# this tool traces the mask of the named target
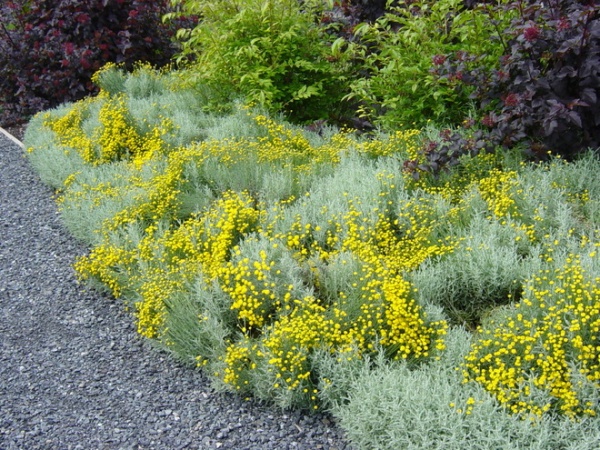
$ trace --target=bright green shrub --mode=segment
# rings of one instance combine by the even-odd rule
[[[262,105],[271,111],[282,111],[293,121],[313,121],[319,119],[336,118],[340,113],[346,83],[343,64],[332,64],[327,35],[316,26],[311,6],[322,2],[299,2],[295,0],[254,0],[216,1],[177,0],[186,13],[198,14],[202,18],[196,27],[190,30],[180,30],[178,35],[183,41],[183,57],[193,59],[192,70],[201,84],[207,84],[221,95],[216,101],[221,103],[235,97],[242,96],[250,103]]]
[[[368,75],[353,78],[350,84],[351,93],[346,97],[360,102],[362,115],[387,129],[402,127],[423,126],[430,118],[440,122],[459,124],[465,119],[472,108],[468,88],[458,89],[447,82],[436,78],[430,71],[450,54],[459,50],[488,55],[487,64],[495,64],[502,51],[501,43],[494,40],[495,29],[487,19],[483,8],[465,9],[462,0],[448,0],[436,1],[423,0],[394,2],[387,13],[372,24],[359,24],[354,31],[356,42],[349,43],[344,52],[349,52]]]

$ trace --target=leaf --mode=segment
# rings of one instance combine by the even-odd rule
[[[354,28],[353,32],[354,36],[358,37],[366,35],[372,28],[368,23],[364,22],[359,24],[355,27]]]
[[[595,105],[597,102],[597,91],[591,88],[586,88],[582,91],[581,95],[581,99],[587,103],[589,105]]]
[[[582,128],[582,123],[580,115],[575,111],[569,111],[568,116],[569,120],[580,128]]]
[[[309,86],[303,85],[299,90],[294,93],[293,98],[296,100],[300,99],[304,99],[320,94],[319,89],[316,88],[318,87],[313,86]]]
[[[261,13],[262,15],[266,15],[269,10],[272,7],[271,2],[270,0],[265,0],[261,6]]]
[[[341,55],[343,47],[345,46],[346,42],[346,41],[343,37],[339,37],[332,43],[331,48],[331,52],[334,56],[338,56]]]

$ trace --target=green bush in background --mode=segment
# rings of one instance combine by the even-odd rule
[[[234,97],[243,96],[247,102],[260,105],[271,111],[283,111],[291,121],[300,122],[339,117],[345,109],[342,100],[348,81],[345,63],[332,59],[327,35],[316,24],[319,2],[299,2],[295,0],[249,0],[217,1],[177,0],[186,13],[198,14],[201,18],[197,26],[189,30],[180,30],[178,36],[183,42],[183,52],[179,57],[189,59],[195,80],[216,90],[220,96],[214,102],[230,101]]]
[[[386,14],[373,23],[361,23],[354,28],[354,36],[345,49],[361,67],[363,75],[352,79],[350,83],[350,92],[346,97],[360,102],[362,115],[387,129],[424,125],[429,119],[441,123],[460,124],[472,110],[469,87],[457,86],[446,80],[439,80],[430,70],[457,51],[486,56],[485,63],[495,66],[504,49],[496,36],[496,28],[488,16],[487,5],[466,9],[462,0],[420,0],[394,2]],[[497,14],[494,19],[500,23],[507,21],[511,13]]]

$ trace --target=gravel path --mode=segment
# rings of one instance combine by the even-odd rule
[[[284,412],[230,395],[215,393],[200,372],[182,366],[166,354],[159,352],[137,335],[131,318],[119,303],[77,285],[71,266],[76,257],[86,251],[72,239],[61,225],[49,188],[41,184],[16,144],[0,133],[0,450],[67,449],[261,449],[350,449],[339,429],[325,415],[307,415],[297,412]]]

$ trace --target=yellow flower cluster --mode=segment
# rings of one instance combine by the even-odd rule
[[[100,164],[106,162],[120,159],[125,155],[134,155],[141,153],[142,145],[142,141],[141,137],[132,125],[132,120],[129,116],[127,107],[125,103],[126,99],[123,93],[113,98],[109,98],[101,107],[99,113],[99,120],[101,127],[99,131],[98,142],[101,150],[99,158],[94,162]]]
[[[135,260],[135,253],[108,243],[105,243],[94,248],[88,256],[81,258],[75,263],[74,267],[81,280],[95,279],[99,281],[107,287],[115,298],[121,297],[124,282],[130,274],[130,269]]]
[[[156,225],[151,225],[145,229],[145,237],[134,247],[128,250],[107,243],[94,248],[88,256],[81,258],[74,267],[82,279],[94,278],[108,286],[117,298],[125,286],[136,286],[139,298],[136,304],[138,323],[138,330],[142,335],[152,338],[157,337],[162,326],[165,311],[164,300],[179,290],[201,270],[204,276],[210,279],[215,278],[229,257],[230,251],[240,238],[252,230],[259,218],[259,211],[254,208],[252,198],[245,193],[226,192],[206,212],[192,216],[175,228],[159,233]],[[136,265],[147,268],[139,274],[134,274],[130,271],[127,278],[119,274],[126,269],[131,269]]]
[[[345,216],[329,216],[326,233],[298,214],[283,233],[273,231],[280,228],[276,222],[285,219],[286,201],[275,208],[274,223],[266,224],[258,233],[275,249],[286,248],[310,277],[310,282],[317,290],[321,286],[321,270],[336,270],[328,268],[329,261],[343,254],[355,259],[359,267],[347,288],[335,293],[335,300],[311,296],[294,298],[295,286],[278,282],[278,261],[271,259],[263,249],[255,259],[241,256],[227,264],[220,279],[222,289],[232,298],[232,305],[243,325],[241,329],[247,336],[260,334],[262,361],[277,378],[275,389],[299,390],[310,403],[315,395],[308,383],[311,373],[308,357],[317,347],[346,354],[351,358],[376,351],[376,344],[382,345],[395,359],[424,358],[430,356],[432,349],[443,350],[447,323],[427,321],[421,308],[414,300],[411,285],[401,275],[415,268],[429,257],[453,251],[454,243],[430,242],[430,235],[435,224],[429,206],[410,201],[401,209],[400,218],[392,219],[390,210],[371,215],[360,211],[359,199],[348,199],[349,209]],[[224,380],[232,383],[238,389],[243,389],[249,378],[242,373],[261,360],[254,351],[249,351],[245,342],[231,344],[228,350]]]
[[[210,280],[216,278],[220,273],[220,268],[229,258],[230,251],[241,237],[254,230],[260,216],[260,211],[254,207],[254,199],[246,192],[239,193],[227,190],[206,212],[195,214],[173,231],[168,233],[157,243],[164,246],[165,255],[162,262],[171,267],[177,268],[184,262],[192,260],[192,264],[200,263],[205,277]]]
[[[367,155],[373,158],[391,156],[397,154],[401,154],[416,155],[419,149],[419,139],[421,132],[418,130],[411,129],[407,130],[399,130],[390,135],[388,139],[373,139],[354,144],[356,149],[359,153]]]
[[[394,359],[407,359],[411,357],[420,358],[428,356],[433,344],[438,351],[445,350],[443,337],[446,333],[447,325],[445,321],[438,321],[427,324],[423,318],[420,308],[411,298],[410,291],[410,284],[399,276],[393,277],[385,277],[381,284],[381,288],[385,301],[385,317],[387,326],[381,330],[381,344],[394,350]]]
[[[503,171],[496,169],[492,169],[488,176],[478,180],[477,184],[480,192],[483,198],[488,204],[488,208],[495,218],[503,218],[509,216],[516,218],[520,215],[514,198],[523,192],[519,188],[519,183],[517,179],[517,173],[514,171]]]
[[[189,273],[184,270],[180,272],[165,269],[162,267],[151,267],[143,272],[143,278],[138,276],[133,276],[130,281],[134,283],[140,281],[139,285],[136,290],[139,296],[139,300],[135,302],[135,314],[137,318],[137,332],[148,338],[158,338],[164,330],[164,323],[166,311],[165,305],[165,301],[182,288],[189,279]]]
[[[223,382],[233,387],[239,391],[249,391],[251,387],[249,379],[248,372],[256,369],[256,363],[252,360],[253,356],[261,357],[262,353],[258,350],[258,346],[246,337],[238,341],[229,345],[226,350],[226,354],[224,358],[225,366],[223,376]]]
[[[262,115],[257,115],[254,119],[258,125],[266,130],[267,136],[259,137],[256,146],[259,163],[272,163],[278,161],[283,161],[283,168],[289,167],[298,172],[309,172],[312,166],[325,163],[334,164],[339,162],[341,152],[348,148],[351,142],[350,138],[340,133],[327,145],[314,147],[302,133]]]
[[[82,128],[83,121],[89,117],[89,108],[93,99],[85,99],[73,105],[71,109],[62,117],[56,117],[51,113],[44,113],[43,118],[43,125],[53,131],[57,138],[57,144],[63,148],[66,155],[73,150],[79,153],[85,162],[93,162],[96,158],[96,147],[92,138],[88,137]]]
[[[166,159],[166,166],[152,167],[153,176],[147,179],[139,177],[132,177],[132,188],[142,193],[137,197],[139,201],[132,206],[128,207],[117,213],[107,225],[108,229],[117,229],[124,225],[144,221],[155,222],[161,219],[176,220],[180,205],[180,194],[186,183],[183,173],[186,165],[199,159],[200,155],[193,149],[178,149],[169,153]]]
[[[297,260],[306,262],[311,255],[317,255],[319,259],[325,261],[332,255],[339,251],[340,233],[342,232],[341,225],[334,219],[330,218],[324,230],[320,225],[314,225],[299,214],[295,215],[293,220],[285,230],[277,232],[273,230],[278,227],[278,221],[284,221],[289,212],[286,212],[286,205],[290,203],[290,199],[287,200],[280,202],[272,208],[273,221],[267,224],[261,231],[263,235],[268,236],[269,240],[275,242],[276,249],[280,244],[294,253],[292,254]],[[322,210],[324,218],[327,212],[325,207]]]
[[[141,275],[139,292],[141,299],[136,304],[138,323],[138,331],[145,336],[152,338],[158,335],[163,324],[165,311],[164,300],[182,288],[201,271],[205,278],[210,280],[218,276],[222,266],[228,261],[231,250],[241,237],[254,229],[259,217],[259,211],[253,207],[253,200],[245,193],[226,192],[209,209],[202,214],[195,215],[174,229],[168,230],[161,236],[155,238],[150,232],[138,247],[140,263],[151,267]],[[133,277],[134,284],[138,277]]]
[[[98,126],[90,133],[86,133],[84,122],[92,119],[92,106],[95,99],[88,99],[78,102],[63,117],[56,117],[51,113],[44,113],[44,126],[56,133],[58,144],[68,152],[70,148],[76,150],[85,162],[96,165],[127,158],[131,158],[134,165],[138,168],[161,152],[168,152],[168,147],[163,139],[165,135],[173,130],[173,124],[168,118],[164,118],[160,124],[153,126],[148,133],[139,133],[133,119],[130,115],[125,94],[119,94],[112,97],[102,92],[96,100],[102,104],[97,113]]]
[[[600,278],[591,279],[583,268],[578,255],[571,255],[564,266],[553,271],[545,269],[528,282],[523,298],[513,313],[497,323],[491,323],[484,329],[480,329],[481,337],[473,347],[464,364],[465,381],[477,381],[513,413],[537,417],[551,411],[573,418],[585,415],[596,416],[598,405],[581,397],[586,382],[598,388],[600,381],[600,347],[597,340],[600,330]],[[595,251],[589,255],[595,258]]]
[[[457,414],[471,415],[477,403],[481,403],[481,401],[477,402],[474,397],[469,397],[465,402],[464,407],[457,407],[457,404],[453,402],[449,403],[449,407],[453,409]]]
[[[349,334],[341,332],[341,327],[339,323],[329,318],[327,310],[314,296],[293,300],[293,308],[291,313],[283,316],[268,328],[264,344],[268,359],[268,370],[275,373],[276,384],[275,389],[299,390],[314,409],[318,408],[317,391],[310,382],[312,371],[309,358],[312,351],[318,348],[339,349],[350,345]]]
[[[103,87],[103,79],[108,76],[115,75],[122,75],[121,69],[121,65],[113,62],[109,62],[104,64],[101,68],[92,75],[91,80],[95,85],[101,88],[101,92],[100,95],[102,95],[105,90]]]
[[[114,180],[110,182],[103,182],[92,184],[79,182],[76,189],[65,189],[57,198],[57,202],[62,212],[67,205],[72,206],[81,203],[90,202],[93,207],[100,207],[106,200],[110,201],[121,197],[124,193],[122,188],[116,186]],[[69,188],[74,183],[78,173],[75,173],[66,178],[64,182],[64,187]]]
[[[230,296],[232,302],[231,309],[237,311],[238,318],[243,324],[242,331],[249,332],[250,328],[260,329],[268,319],[285,304],[288,308],[294,286],[281,286],[277,277],[281,271],[274,269],[276,262],[268,260],[267,254],[263,249],[258,259],[252,261],[247,256],[236,262],[228,262],[219,272],[222,290]]]
[[[354,331],[353,338],[361,349],[371,349],[375,339],[379,337],[382,345],[397,348],[397,357],[405,358],[412,357],[418,358],[428,356],[433,340],[445,333],[445,323],[432,323],[426,326],[420,307],[413,302],[410,284],[403,279],[402,274],[415,268],[429,257],[450,252],[455,248],[452,244],[429,244],[429,237],[432,224],[425,219],[426,207],[410,202],[401,209],[398,219],[389,219],[389,210],[379,214],[375,223],[369,223],[351,202],[349,211],[345,218],[346,235],[340,250],[351,252],[363,262],[362,273],[357,278],[360,295],[361,314],[357,316],[352,325]],[[342,306],[353,293],[349,292],[340,294]],[[437,340],[436,345],[442,349],[442,342]],[[400,220],[406,221],[403,227]]]

